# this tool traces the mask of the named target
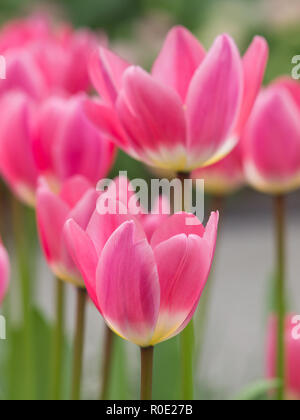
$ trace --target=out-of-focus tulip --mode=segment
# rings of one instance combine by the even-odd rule
[[[285,350],[286,356],[285,360],[286,372],[286,379],[285,388],[286,398],[300,400],[300,339],[299,316],[298,318],[293,315],[289,315],[286,317],[285,330]],[[277,334],[277,321],[275,315],[269,320],[267,347],[267,377],[271,379],[276,378],[276,356]]]
[[[282,81],[276,82],[263,91],[260,95],[256,103],[251,116],[245,130],[243,137],[243,157],[245,173],[249,183],[255,188],[263,192],[273,194],[281,194],[291,191],[300,187],[300,113],[299,98],[300,86],[298,82],[290,80],[288,83],[289,89]]]
[[[68,95],[86,91],[91,87],[88,74],[88,63],[91,55],[99,43],[105,44],[106,40],[97,36],[88,30],[74,30],[68,25],[54,25],[50,18],[46,16],[32,16],[26,19],[14,21],[5,26],[0,33],[0,52],[5,58],[7,63],[6,74],[6,80],[1,85],[0,94],[12,89],[22,89],[36,99],[44,99],[47,95],[56,94]]]
[[[138,221],[126,220],[110,236],[106,235],[105,226],[118,224],[121,216],[106,215],[98,218],[101,223],[91,223],[85,232],[72,219],[67,222],[65,232],[71,253],[84,278],[90,296],[110,327],[122,337],[139,345],[145,347],[159,343],[180,333],[190,321],[196,309],[210,270],[214,253],[217,233],[218,213],[213,213],[205,230],[202,225],[186,226],[186,218],[195,217],[185,213],[179,213],[165,220],[154,233],[150,244]]]
[[[87,118],[84,111],[84,107],[85,95],[79,95],[68,99],[58,97],[54,97],[44,102],[39,111],[34,139],[33,148],[35,159],[39,170],[42,175],[46,177],[54,189],[59,189],[61,183],[73,176],[80,175],[86,178],[95,186],[98,181],[107,175],[113,163],[115,155],[115,146],[100,133]]]
[[[262,69],[265,65],[267,50],[265,43],[261,38],[256,38],[242,62],[234,41],[227,35],[219,36],[207,54],[199,42],[185,28],[175,27],[170,32],[150,75],[140,68],[131,65],[104,48],[100,48],[91,61],[90,72],[93,83],[102,98],[102,102],[95,100],[87,102],[86,110],[92,121],[113,138],[115,142],[129,154],[151,166],[177,171],[188,171],[214,163],[229,153],[237,143],[240,126],[251,109],[252,102],[260,86]],[[243,87],[244,81],[247,85],[243,98]]]
[[[28,96],[20,92],[9,92],[0,101],[0,109],[2,110],[0,114],[0,171],[2,175],[11,188],[21,200],[30,205],[34,205],[35,201],[35,192],[37,184],[38,173],[32,151],[32,144],[34,125],[35,108],[34,104]]]
[[[37,193],[37,204],[36,208],[37,216],[37,222],[41,244],[48,263],[54,274],[60,279],[74,284],[77,286],[84,286],[82,279],[67,249],[63,234],[64,223],[70,218],[73,218],[81,228],[85,229],[96,206],[96,202],[99,194],[84,177],[77,176],[70,179],[64,183],[60,192],[57,196],[49,188],[47,183],[42,178]]]
[[[237,191],[245,184],[245,180],[242,161],[241,148],[239,144],[230,154],[220,161],[212,165],[197,170],[192,172],[192,178],[197,179],[203,179],[205,182],[205,191],[210,194],[220,196],[231,194]]]
[[[0,304],[1,304],[4,298],[8,288],[10,272],[10,267],[9,258],[7,252],[2,243],[0,238]]]

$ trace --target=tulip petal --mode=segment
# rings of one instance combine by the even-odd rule
[[[281,87],[285,89],[290,93],[297,105],[299,110],[300,110],[300,85],[299,81],[297,81],[289,77],[284,76],[279,78],[270,86],[272,86]]]
[[[84,194],[74,207],[68,216],[73,219],[82,229],[86,229],[95,210],[96,209],[97,201],[99,197],[99,192],[93,189],[90,189]]]
[[[123,337],[141,346],[147,346],[152,336],[157,320],[159,308],[160,296],[157,268],[152,250],[146,240],[135,241],[135,222],[126,222],[117,229],[104,247],[97,269],[97,293],[99,305],[106,321],[111,328]]]
[[[32,205],[34,200],[35,188],[36,190],[38,172],[34,160],[32,152],[32,124],[34,109],[30,98],[20,92],[12,92],[5,95],[1,100],[0,108],[5,111],[0,113],[0,167],[2,174],[13,189],[22,199]]]
[[[159,160],[170,160],[170,156],[164,157],[162,150],[167,149],[170,154],[180,146],[185,147],[186,130],[184,114],[180,99],[178,95],[168,87],[158,82],[152,77],[140,68],[136,67],[131,67],[124,73],[123,85],[123,89],[120,94],[116,105],[119,117],[126,132],[132,149],[137,153],[145,154],[151,162],[151,155],[158,155]]]
[[[246,130],[243,142],[245,168],[250,182],[257,183],[253,176],[253,170],[262,178],[262,182],[277,184],[285,183],[289,181],[294,177],[299,176],[300,170],[300,128],[299,123],[300,113],[294,101],[286,90],[281,88],[270,88],[260,95],[253,112]]]
[[[124,72],[130,64],[109,50],[103,47],[101,47],[92,55],[89,68],[90,76],[93,84],[100,95],[104,100],[113,105],[115,103],[119,89],[121,88],[122,78]]]
[[[180,96],[183,103],[185,103],[187,91],[191,80],[196,70],[204,59],[206,53],[204,49],[197,39],[186,29],[183,27],[177,26],[170,31],[165,42],[161,52],[153,66],[152,73],[153,77],[163,84],[176,90]]]
[[[7,291],[9,282],[10,272],[10,267],[9,258],[7,252],[3,246],[0,239],[0,304],[1,304]]]
[[[164,242],[160,243],[154,250],[159,276],[161,295],[159,318],[152,342],[152,345],[165,340],[179,330],[197,303],[205,286],[211,265],[212,257],[212,253],[209,245],[206,240],[195,235],[188,235],[182,234],[173,237]]]
[[[70,219],[66,223],[64,229],[64,238],[71,256],[74,261],[84,280],[86,288],[90,297],[97,308],[101,312],[97,299],[96,288],[96,270],[98,262],[98,256],[94,246],[88,235],[82,229],[74,220]]]
[[[199,221],[197,217],[193,215],[188,213],[182,212],[183,213],[178,213],[166,219],[153,234],[151,241],[151,246],[154,248],[162,242],[167,240],[176,235],[183,233],[187,235],[191,235],[192,234],[200,236],[198,237],[203,237],[205,230],[203,226]]]
[[[85,178],[80,175],[77,175],[67,180],[63,185],[59,194],[62,199],[68,204],[70,208],[73,208],[89,189],[93,189],[91,183]]]
[[[228,153],[234,146],[238,140],[228,139],[240,109],[242,93],[242,68],[240,55],[234,42],[228,35],[223,35],[217,38],[217,39],[199,68],[196,72],[191,82],[187,98],[188,145],[191,159],[195,166],[201,166],[211,163],[215,160],[219,160]]]
[[[256,36],[246,52],[243,58],[244,87],[242,105],[239,117],[236,126],[235,133],[240,134],[248,119],[257,96],[260,90],[264,75],[268,58],[268,44],[264,38]]]

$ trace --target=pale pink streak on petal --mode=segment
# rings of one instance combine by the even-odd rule
[[[207,160],[211,160],[224,146],[236,121],[241,103],[243,84],[241,59],[237,48],[233,40],[228,35],[223,35],[218,37],[199,68],[196,72],[191,82],[187,98],[187,106],[188,142],[190,154],[195,154],[198,160],[202,159],[204,164]]]
[[[204,49],[197,39],[185,28],[180,26],[177,26],[170,30],[162,49],[153,67],[152,72],[153,77],[162,83],[176,90],[180,96],[183,103],[185,103],[186,97],[190,82],[195,72],[203,60],[206,53]]]
[[[64,238],[70,254],[82,276],[84,280],[86,288],[90,297],[97,308],[101,312],[98,302],[96,292],[96,270],[98,262],[98,256],[94,246],[90,238],[74,220],[69,219],[64,226]]]
[[[94,189],[89,189],[81,198],[76,204],[68,216],[73,219],[82,229],[86,229],[96,208],[97,201],[99,197],[99,192]]]
[[[6,250],[2,244],[2,243],[0,238],[0,306],[4,298],[8,288],[10,276],[10,264],[8,255]]]
[[[134,222],[126,222],[118,228],[110,238],[103,250],[97,269],[97,291],[98,301],[105,319],[111,327],[115,329],[118,333],[127,339],[143,346],[147,346],[151,339],[157,321],[160,298],[160,293],[157,270],[153,252],[146,240],[136,241],[134,232],[135,228]]]
[[[290,93],[297,105],[300,111],[300,85],[299,81],[297,81],[291,78],[291,77],[284,76],[279,78],[276,81],[270,85],[273,87],[281,87],[285,89]]]

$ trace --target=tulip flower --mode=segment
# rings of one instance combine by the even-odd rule
[[[84,285],[80,275],[70,256],[64,240],[63,229],[65,222],[72,216],[82,228],[85,228],[96,206],[96,202],[99,195],[87,180],[80,176],[75,176],[64,183],[59,194],[57,195],[51,191],[47,183],[41,179],[37,192],[37,202],[36,206],[38,230],[43,250],[48,263],[55,275],[60,279],[76,285],[83,288]]]
[[[115,146],[104,137],[90,122],[86,117],[83,108],[83,104],[85,100],[85,96],[79,95],[69,99],[65,99],[58,97],[54,97],[44,102],[40,109],[37,119],[36,130],[33,145],[34,156],[40,173],[47,178],[52,187],[59,190],[60,185],[69,178],[76,175],[80,175],[86,178],[95,186],[98,181],[107,175],[113,163],[115,155]]]
[[[284,336],[285,354],[286,376],[284,386],[285,394],[288,399],[295,399],[300,400],[300,346],[299,323],[299,317],[292,315],[287,315],[285,321],[285,331]],[[268,330],[267,351],[267,377],[274,380],[277,376],[276,371],[276,357],[277,349],[276,351],[277,335],[277,320],[275,316],[270,319]]]
[[[33,102],[26,94],[19,92],[10,92],[0,99],[0,107],[2,111],[0,115],[0,172],[10,187],[21,200],[30,205],[34,205],[35,199],[35,192],[37,184],[38,171],[34,159],[32,151],[32,143],[34,127],[35,110],[35,106]]]
[[[206,282],[211,266],[215,248],[218,219],[218,213],[213,213],[206,228],[201,225],[186,226],[186,217],[196,217],[185,213],[179,213],[167,219],[157,228],[149,242],[140,224],[132,218],[120,224],[120,218],[126,219],[124,215],[100,215],[90,223],[85,231],[73,220],[68,221],[65,228],[66,239],[74,259],[84,279],[89,295],[111,329],[122,337],[146,349],[177,335],[187,326],[195,311]],[[107,235],[109,226],[118,226],[111,235]],[[144,389],[141,394],[149,398],[149,392]]]
[[[282,400],[284,396],[283,384],[285,383],[286,367],[284,361],[284,333],[285,311],[285,284],[286,266],[285,255],[286,251],[285,236],[285,194],[300,187],[300,128],[299,121],[300,115],[299,98],[300,86],[297,82],[286,78],[274,83],[261,93],[256,103],[243,135],[243,154],[244,168],[247,180],[255,189],[273,196],[275,225],[276,229],[277,264],[276,283],[276,302],[278,321],[278,345],[276,354],[277,360],[277,376],[280,380],[281,384],[278,390],[278,399]]]
[[[8,288],[10,273],[10,267],[9,258],[7,253],[0,239],[0,304],[1,304],[6,294]]]
[[[150,74],[140,68],[130,64],[104,48],[100,48],[91,61],[90,71],[92,82],[103,100],[89,101],[86,106],[87,113],[93,122],[110,136],[122,148],[129,154],[149,165],[179,172],[187,172],[216,162],[230,152],[237,143],[240,126],[251,109],[252,103],[261,82],[261,71],[266,55],[266,49],[261,39],[256,39],[242,62],[234,41],[227,35],[219,36],[207,54],[199,42],[185,28],[175,27],[170,32]],[[247,81],[247,88],[243,95],[243,83]]]
[[[299,123],[300,111],[300,103],[296,99],[297,93],[299,98],[300,86],[298,82],[289,80],[290,89],[288,89],[280,82],[273,84],[262,92],[258,99],[243,136],[243,156],[245,172],[249,183],[255,188],[265,193],[276,194],[282,194],[296,189],[300,187],[300,127]]]

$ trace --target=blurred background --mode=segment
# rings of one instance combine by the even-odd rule
[[[264,377],[264,357],[266,323],[272,304],[272,270],[274,258],[273,251],[272,200],[247,188],[228,199],[222,213],[222,229],[219,239],[219,247],[213,274],[208,319],[206,323],[202,354],[197,366],[197,381],[199,385],[196,398],[230,398],[235,396],[247,385]],[[109,38],[110,47],[128,59],[149,69],[168,30],[175,24],[185,25],[199,38],[205,47],[209,47],[217,34],[228,31],[234,38],[243,53],[253,36],[259,34],[266,38],[270,47],[270,57],[265,78],[266,83],[282,74],[290,74],[293,66],[291,62],[293,56],[300,54],[300,4],[299,0],[195,0],[55,0],[49,2],[16,0],[1,0],[0,11],[0,24],[19,16],[24,16],[33,10],[50,11],[59,18],[69,20],[77,27],[88,27],[106,32]],[[288,238],[289,256],[289,308],[300,314],[300,225],[299,220],[300,192],[289,196]],[[96,398],[100,365],[99,353],[102,324],[98,315],[90,304],[87,326],[87,347],[85,357],[84,398]],[[176,361],[177,354],[173,346],[168,343],[159,346],[160,358],[156,360],[156,371],[164,372],[166,379],[162,388],[156,378],[154,391],[159,388],[161,398],[174,398],[177,392],[174,380],[176,369],[170,372],[167,368],[168,360]],[[53,280],[41,257],[40,261],[36,302],[41,312],[41,323],[53,317]],[[126,398],[132,396],[136,386],[134,380],[137,367],[132,353],[138,351],[128,344],[125,351],[129,353],[131,388],[119,382],[119,374],[125,367],[121,355],[116,354],[119,363],[116,368],[113,395]],[[141,165],[120,152],[114,174],[121,170],[128,170],[129,177],[150,177],[150,173]],[[70,289],[69,298],[68,328],[71,335],[74,321],[73,312],[74,297]],[[209,196],[206,202],[207,214],[210,209]],[[12,287],[10,299],[15,300],[14,291]],[[41,366],[48,361],[40,360]],[[13,312],[12,316],[17,318],[18,314]]]

